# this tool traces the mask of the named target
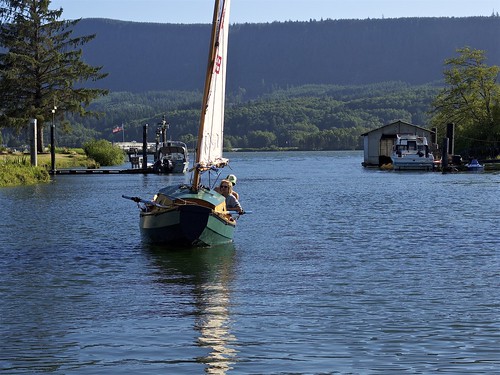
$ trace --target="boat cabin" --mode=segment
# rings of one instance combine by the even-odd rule
[[[398,138],[394,147],[394,151],[400,156],[404,153],[413,153],[421,155],[419,156],[427,155],[429,152],[429,150],[426,137],[418,137],[414,136],[410,138],[397,137]]]

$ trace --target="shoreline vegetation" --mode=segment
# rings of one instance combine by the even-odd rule
[[[36,184],[41,183],[49,183],[51,180],[49,172],[51,168],[51,157],[50,153],[42,153],[37,155],[38,167],[31,166],[30,154],[18,152],[14,153],[0,153],[0,188],[5,187],[11,187]],[[79,148],[67,149],[69,148],[58,148],[55,155],[56,159],[56,169],[75,168],[100,168],[99,163],[87,155],[83,149]],[[234,148],[224,150],[228,152],[276,152],[299,151],[298,147],[290,147],[284,148],[272,147],[270,148]],[[495,160],[489,160],[488,170],[500,170],[500,163]],[[315,151],[313,150],[303,150],[306,151]],[[387,169],[382,166],[381,169]],[[120,163],[111,165],[119,165]],[[194,150],[189,151],[194,153]]]
[[[30,154],[20,152],[8,153],[4,150],[0,155],[0,188],[5,187],[11,187],[36,184],[41,183],[49,183],[51,180],[49,172],[51,169],[51,157],[50,153],[41,153],[37,155],[37,166],[32,166],[31,161]],[[56,148],[56,169],[75,168],[99,168],[101,164],[106,165],[121,165],[123,160],[115,154],[116,159],[111,159],[108,157],[104,157],[98,152],[107,149],[107,145],[102,145],[95,150],[85,150],[81,148]],[[267,148],[235,148],[225,149],[225,152],[254,152],[265,151],[278,152],[297,151],[298,147],[269,147]],[[94,152],[94,157],[87,156],[86,152]],[[101,160],[101,163],[96,162],[95,158]],[[195,150],[190,150],[191,154]],[[103,162],[106,160],[111,163]]]
[[[10,187],[50,182],[51,157],[50,153],[42,153],[37,155],[38,166],[32,166],[31,163],[30,155],[25,153],[2,153],[0,156],[0,187]],[[56,168],[89,167],[96,164],[93,160],[87,157],[82,149],[75,149],[67,150],[56,150]]]
[[[52,168],[51,157],[51,153],[41,153],[37,155],[37,166],[31,166],[31,155],[24,152],[19,152],[9,153],[4,149],[0,155],[0,187],[9,187],[23,185],[30,185],[40,183],[47,183],[51,181],[49,172]],[[84,144],[82,148],[55,148],[55,169],[62,169],[79,167],[88,168],[99,168],[101,165],[106,166],[119,165],[123,163],[125,159],[125,154],[123,150],[116,146],[105,140],[93,140]]]

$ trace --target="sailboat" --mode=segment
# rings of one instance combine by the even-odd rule
[[[210,45],[198,136],[195,162],[192,169],[193,175],[190,184],[168,186],[161,189],[151,201],[135,197],[122,196],[138,203],[140,210],[140,228],[142,237],[145,242],[160,244],[173,244],[193,246],[211,246],[231,242],[238,216],[234,217],[235,213],[227,210],[224,196],[220,194],[210,187],[202,185],[202,174],[209,178],[211,173],[220,174],[220,169],[228,165],[229,160],[222,156],[225,97],[226,73],[230,0],[215,0]]]

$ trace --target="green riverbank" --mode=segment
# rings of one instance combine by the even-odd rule
[[[50,182],[50,177],[49,172],[51,168],[51,158],[50,154],[40,154],[37,156],[38,166],[31,166],[31,160],[29,155],[18,153],[16,154],[4,154],[0,155],[0,187],[8,187],[24,185],[29,185],[41,183],[46,183]],[[82,166],[88,166],[91,161],[83,154],[75,151],[64,153],[56,153],[56,168],[68,168]]]

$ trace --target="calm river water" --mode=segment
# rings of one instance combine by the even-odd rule
[[[121,194],[151,197],[161,186],[190,179],[186,176],[131,175],[57,176],[52,184],[0,189],[0,373],[107,374],[436,374],[500,374],[500,173],[460,174],[386,172],[361,168],[361,152],[307,152],[301,153],[229,153],[243,207],[252,212],[240,219],[233,244],[223,247],[179,251],[151,247],[141,244],[136,204],[121,198]]]

